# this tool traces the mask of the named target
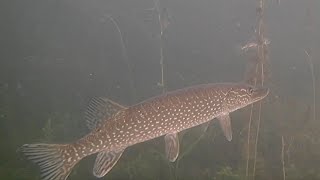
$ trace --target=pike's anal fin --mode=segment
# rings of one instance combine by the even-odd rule
[[[96,158],[93,170],[94,177],[95,176],[99,178],[100,178],[104,176],[110,171],[120,158],[122,154],[124,151],[124,149],[118,149],[120,150],[112,151],[103,151],[99,153],[98,154]]]
[[[226,115],[222,115],[216,118],[219,120],[221,128],[222,128],[224,134],[228,141],[231,141],[232,139],[232,131],[231,122],[230,115],[228,114],[224,114]]]
[[[179,139],[177,133],[172,133],[174,134],[169,134],[165,135],[165,150],[167,159],[171,162],[174,162],[177,158],[179,154]]]
[[[91,130],[95,128],[96,128],[97,125],[101,123],[101,122],[110,118],[118,112],[124,109],[126,109],[126,107],[119,104],[109,99],[105,98],[93,98],[90,102],[85,113],[85,117],[87,125],[87,127]]]

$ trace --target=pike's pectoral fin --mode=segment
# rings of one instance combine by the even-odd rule
[[[230,116],[229,114],[227,114],[217,117],[218,121],[219,120],[221,128],[222,128],[224,134],[228,141],[231,141],[232,139],[232,130]]]
[[[121,110],[126,109],[126,107],[119,104],[109,99],[105,98],[93,98],[90,102],[85,113],[85,117],[87,125],[87,127],[91,130],[93,129],[100,123],[104,120],[108,119]]]
[[[93,170],[94,177],[95,176],[99,178],[100,178],[106,175],[113,167],[117,162],[121,156],[124,151],[124,149],[119,149],[121,150],[111,151],[105,151],[99,152],[96,158]]]
[[[174,134],[169,134],[165,135],[165,150],[167,159],[171,162],[174,162],[177,158],[179,154],[179,139],[177,133],[172,133]]]

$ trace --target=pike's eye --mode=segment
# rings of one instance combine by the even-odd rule
[[[251,87],[248,88],[248,93],[252,94],[254,91],[255,90]]]

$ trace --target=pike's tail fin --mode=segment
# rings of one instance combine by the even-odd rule
[[[70,149],[71,145],[48,144],[24,144],[19,150],[30,160],[34,162],[40,166],[41,174],[41,178],[44,180],[66,180],[69,175],[71,171],[74,166],[80,159],[79,157],[75,156],[75,153],[72,153],[74,149]]]

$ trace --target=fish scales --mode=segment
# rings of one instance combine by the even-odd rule
[[[21,148],[28,158],[39,164],[42,172],[42,177],[49,180],[62,179],[66,179],[74,165],[84,157],[96,153],[98,153],[94,167],[93,174],[97,177],[102,177],[109,172],[119,159],[126,148],[135,144],[143,142],[165,135],[166,152],[169,160],[173,162],[177,158],[179,151],[179,140],[176,134],[183,130],[191,128],[217,118],[228,140],[231,140],[232,136],[229,113],[253,103],[264,98],[270,91],[266,88],[255,88],[249,85],[240,83],[221,83],[219,84],[208,84],[195,86],[174,91],[152,98],[127,108],[123,107],[116,103],[101,99],[92,103],[97,106],[102,105],[115,105],[119,111],[110,116],[106,116],[100,123],[90,122],[90,127],[95,127],[90,133],[73,143],[67,144],[25,144]],[[99,113],[92,107],[90,107],[94,113]],[[104,112],[103,106],[101,106]]]
[[[119,148],[132,145],[141,142],[170,133],[174,133],[196,126],[212,119],[224,111],[220,104],[223,100],[223,94],[220,88],[201,86],[175,91],[143,102],[134,106],[130,107],[124,112],[115,117],[115,119],[111,121],[107,121],[77,144],[82,144],[86,143],[88,147],[97,148],[90,153],[95,153],[107,149]],[[106,143],[106,147],[102,145]]]

